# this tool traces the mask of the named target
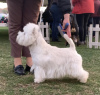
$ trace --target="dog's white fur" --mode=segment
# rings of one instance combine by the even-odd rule
[[[34,82],[36,83],[39,83],[44,81],[46,79],[62,78],[67,76],[69,77],[78,79],[80,82],[85,83],[86,83],[89,75],[89,73],[83,69],[82,64],[82,58],[77,52],[74,44],[71,38],[70,38],[65,34],[64,33],[64,38],[67,40],[70,45],[70,47],[68,48],[60,48],[53,46],[52,46],[49,44],[47,44],[42,35],[40,29],[38,25],[31,23],[29,23],[23,28],[24,32],[19,31],[16,41],[19,42],[17,43],[24,46],[28,46],[32,57],[33,63],[34,63],[32,67],[31,66],[31,71],[32,73],[34,69],[35,80],[34,78]]]

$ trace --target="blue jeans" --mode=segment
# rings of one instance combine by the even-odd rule
[[[56,4],[52,4],[51,8],[50,9],[53,19],[52,28],[52,39],[53,41],[57,41],[58,40],[58,36],[59,32],[57,26],[58,28],[59,23],[61,23],[61,20],[63,17],[62,13],[59,8]]]

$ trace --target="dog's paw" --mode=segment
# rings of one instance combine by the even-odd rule
[[[86,83],[89,76],[89,73],[87,71],[82,78],[81,76],[80,82],[82,83]]]
[[[44,79],[34,79],[35,84],[36,83],[39,83],[44,82]]]
[[[87,79],[81,79],[80,82],[82,83],[86,83],[87,81]]]

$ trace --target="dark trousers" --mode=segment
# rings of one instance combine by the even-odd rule
[[[23,46],[18,45],[16,41],[16,38],[19,31],[20,30],[22,31],[24,26],[28,23],[30,22],[35,23],[37,23],[39,13],[39,9],[41,4],[41,0],[7,0],[8,7],[9,17],[9,37],[11,44],[11,56],[15,57],[15,58],[23,56],[28,57],[30,57],[31,56],[28,48]]]
[[[96,24],[100,24],[100,17],[93,17],[93,26],[95,27]]]
[[[58,4],[52,4],[51,8],[50,9],[53,19],[52,28],[52,40],[58,40],[58,36],[59,32],[57,26],[58,28],[59,23],[61,23],[61,20],[63,17],[62,13],[57,5]]]
[[[86,13],[88,14],[76,14],[76,17],[79,29],[79,37],[80,41],[85,41],[86,40],[87,28],[88,21],[90,14]]]
[[[96,25],[96,24],[100,24],[100,17],[93,17],[93,27],[97,26]],[[93,36],[95,36],[95,31],[93,31]]]

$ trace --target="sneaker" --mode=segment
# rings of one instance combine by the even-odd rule
[[[84,41],[81,41],[77,43],[80,45],[84,45]]]
[[[15,74],[20,75],[25,75],[24,68],[22,65],[17,65],[19,66],[14,67],[14,70]]]

